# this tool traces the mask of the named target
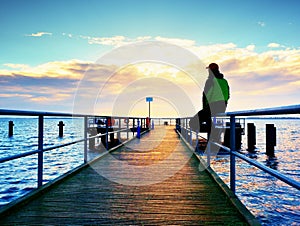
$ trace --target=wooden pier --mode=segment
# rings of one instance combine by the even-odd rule
[[[22,224],[29,225],[208,225],[254,225],[258,224],[256,220],[251,214],[239,201],[236,197],[222,182],[211,169],[201,170],[205,168],[198,159],[184,143],[172,126],[160,126],[142,136],[141,140],[135,140],[128,144],[119,148],[60,180],[41,189],[20,204],[11,208],[0,215],[0,225],[18,225]],[[135,167],[137,171],[123,172],[119,162],[126,162],[128,166]],[[152,171],[143,170],[150,166],[154,166]],[[168,177],[162,178],[169,173]]]

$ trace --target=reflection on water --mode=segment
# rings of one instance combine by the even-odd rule
[[[261,222],[264,225],[295,225],[300,224],[300,192],[296,189],[252,166],[236,158],[236,190],[237,195],[241,200]],[[248,122],[254,122],[256,126],[256,148],[257,146],[256,160],[278,171],[295,180],[300,181],[300,120],[253,120]],[[276,160],[270,162],[265,154],[265,124],[273,123],[277,129],[277,145],[275,149]],[[221,155],[212,159],[212,167],[220,176],[228,186],[230,182],[229,175],[229,155]],[[242,152],[247,153],[247,133],[243,138]]]

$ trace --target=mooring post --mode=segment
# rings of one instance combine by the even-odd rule
[[[256,147],[255,148],[256,142],[256,128],[254,123],[247,123],[247,138],[248,150],[249,152],[253,152],[254,151]]]
[[[63,137],[63,127],[66,125],[62,122],[64,121],[59,121],[58,125],[59,127],[59,137]]]
[[[242,136],[242,131],[241,124],[239,123],[234,123],[235,128],[232,128],[230,123],[226,123],[226,127],[229,126],[231,127],[225,129],[224,142],[224,146],[229,147],[231,147],[231,134],[234,129],[235,135],[235,150],[237,150],[241,149],[242,142],[241,144]]]
[[[275,147],[276,145],[276,126],[275,128],[274,124],[266,124],[266,155],[269,157],[275,157],[274,145]]]
[[[8,136],[11,137],[13,136],[13,128],[14,124],[13,121],[9,121],[9,126],[8,124],[9,131],[8,132]]]

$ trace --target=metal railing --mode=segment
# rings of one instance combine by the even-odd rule
[[[105,136],[106,144],[106,149],[109,149],[108,145],[108,137],[109,135],[117,133],[118,138],[120,138],[120,132],[127,132],[127,141],[129,138],[128,133],[132,131],[133,136],[139,132],[141,132],[141,127],[144,131],[148,130],[148,125],[146,125],[146,118],[130,117],[123,117],[101,116],[93,115],[73,114],[67,113],[49,112],[27,111],[0,109],[0,116],[36,116],[38,120],[38,149],[6,157],[0,157],[0,164],[6,162],[30,156],[37,154],[37,187],[43,186],[43,165],[44,161],[43,158],[44,152],[48,152],[55,149],[76,144],[82,142],[84,143],[84,155],[83,164],[88,163],[88,143],[91,139],[100,138]],[[79,118],[83,118],[84,128],[84,134],[83,139],[81,139],[66,143],[46,148],[44,148],[44,119],[49,116],[52,117],[60,117]],[[95,126],[94,128],[97,129],[95,119],[99,119],[99,118],[105,121],[104,128],[106,129],[104,133],[95,133],[88,136],[88,131]],[[108,125],[108,119],[113,119],[118,121],[118,127],[113,127],[112,125]],[[121,128],[121,120],[126,121],[126,127]]]
[[[211,144],[215,145],[221,148],[225,151],[230,154],[230,188],[235,194],[236,190],[236,157],[237,157],[273,176],[291,186],[299,190],[300,190],[300,183],[293,179],[288,177],[281,173],[258,162],[236,151],[236,125],[237,117],[244,116],[252,116],[275,115],[300,114],[300,105],[291,105],[293,106],[288,106],[262,109],[230,112],[218,115],[221,117],[227,116],[230,120],[230,148],[213,141],[208,141],[207,150],[209,149]],[[192,144],[192,137],[194,133],[198,140],[199,134],[198,130],[197,132],[191,130],[188,125],[189,118],[183,118],[183,123],[178,127],[183,129],[183,137],[188,143]],[[210,151],[208,150],[207,161],[207,165],[210,166]]]

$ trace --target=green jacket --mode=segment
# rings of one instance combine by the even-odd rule
[[[208,107],[208,105],[214,102],[224,101],[226,105],[230,97],[229,85],[228,84],[227,80],[225,79],[224,78],[222,74],[221,73],[218,77],[210,78],[206,82],[203,94],[203,108]]]

